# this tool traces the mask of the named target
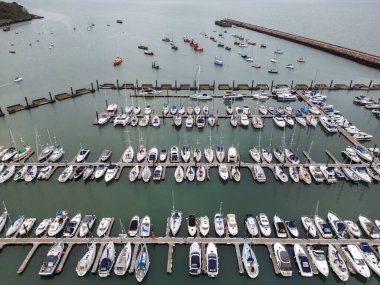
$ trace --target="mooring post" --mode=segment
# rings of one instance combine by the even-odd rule
[[[92,81],[91,83],[91,91],[94,92],[95,91],[93,85]]]
[[[331,80],[330,84],[330,88],[332,88],[333,82],[333,80]]]
[[[293,89],[293,79],[291,82],[291,89]]]
[[[96,111],[96,115],[97,123],[99,119],[98,118],[98,111]]]
[[[254,80],[252,80],[251,85],[251,94],[252,94],[254,87]]]
[[[98,80],[96,80],[97,89],[99,92],[99,84]]]
[[[49,96],[51,101],[53,101],[52,95],[50,91],[49,93]]]
[[[235,80],[233,80],[232,85],[232,90],[236,89],[235,88]]]
[[[175,80],[175,93],[177,93],[177,80]]]
[[[352,84],[353,80],[351,80],[349,85],[349,89],[353,88],[352,87]]]
[[[26,105],[28,108],[29,104],[27,98],[28,97],[24,97],[26,102]]]
[[[274,81],[272,79],[270,91],[272,92]]]
[[[139,89],[138,79],[137,81],[136,79],[136,88]]]
[[[215,80],[213,80],[213,93],[215,93]]]
[[[108,102],[106,98],[106,106],[108,109]]]
[[[372,80],[371,80],[368,87],[371,88],[372,82]]]
[[[71,95],[74,95],[73,89],[74,88],[70,87],[71,91]]]
[[[117,85],[117,89],[119,90],[119,83],[118,78],[116,81]]]
[[[155,87],[157,90],[158,87],[158,83],[156,79],[155,81]]]
[[[310,89],[313,89],[313,80],[312,80],[310,85]]]

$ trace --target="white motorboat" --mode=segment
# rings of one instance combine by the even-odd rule
[[[258,213],[260,214],[256,217],[261,234],[265,237],[269,237],[271,234],[271,229],[267,215],[264,213]]]
[[[177,166],[177,167],[174,173],[175,179],[176,182],[179,183],[183,182],[183,181],[185,177],[185,175],[184,170],[182,166]]]
[[[131,220],[128,230],[128,235],[131,237],[135,237],[137,234],[139,230],[139,223],[140,221],[139,216],[134,216]]]
[[[192,128],[194,124],[194,119],[192,115],[190,115],[186,118],[185,123],[186,128]]]
[[[364,231],[367,235],[368,236],[373,239],[380,239],[380,230],[372,220],[371,220],[367,217],[361,214],[358,218],[361,226]]]
[[[303,114],[297,113],[295,117],[295,119],[300,125],[305,127],[307,124],[306,120],[305,119],[302,115]]]
[[[95,179],[99,179],[100,178],[104,175],[107,170],[107,166],[104,164],[99,164],[96,168],[95,173],[94,175]]]
[[[200,93],[191,94],[190,97],[190,99],[203,100],[212,100],[212,95],[208,93],[204,92],[200,92]]]
[[[332,269],[341,281],[345,282],[348,280],[349,276],[349,272],[346,264],[341,255],[334,245],[329,243],[328,248],[328,260],[330,265]]]
[[[81,223],[79,230],[79,237],[84,237],[90,234],[91,231],[96,221],[96,216],[93,214],[88,214],[86,215],[85,215]]]
[[[186,112],[189,116],[193,114],[194,110],[192,106],[187,106],[186,111]]]
[[[260,163],[261,161],[260,150],[258,148],[254,147],[254,148],[249,149],[249,153],[251,157],[255,162]]]
[[[338,132],[337,127],[337,125],[334,120],[333,121],[330,117],[324,116],[320,116],[320,122],[321,124],[327,132],[332,133],[336,133]]]
[[[278,267],[282,276],[287,277],[293,276],[292,275],[292,266],[290,261],[290,257],[287,251],[283,245],[279,243],[275,243],[273,246],[275,256]]]
[[[108,243],[104,249],[99,262],[98,273],[99,277],[105,277],[109,276],[115,261],[115,247],[113,242],[112,241]]]
[[[21,225],[18,231],[18,233],[20,236],[24,236],[28,233],[30,232],[30,231],[34,225],[36,221],[36,218],[26,218]]]
[[[151,119],[151,123],[153,127],[159,127],[160,125],[160,119],[158,115],[153,115]]]
[[[105,217],[101,219],[96,231],[98,237],[102,237],[106,235],[107,235],[109,229],[112,221],[112,218],[108,217]]]
[[[141,107],[139,106],[133,106],[133,114],[136,115],[140,114],[141,110]]]
[[[266,181],[266,177],[265,173],[263,169],[260,165],[256,164],[253,167],[253,171],[255,175],[257,181],[261,183],[265,182]]]
[[[198,182],[202,182],[205,181],[206,177],[206,171],[205,167],[201,164],[202,165],[199,165],[196,171],[196,177]]]
[[[249,122],[248,115],[244,113],[240,115],[238,119],[240,123],[240,125],[243,127],[245,127],[249,126]]]
[[[114,273],[119,276],[124,276],[127,271],[131,261],[132,255],[132,247],[130,242],[128,242],[123,248],[119,254],[114,266]]]
[[[314,238],[317,237],[317,231],[313,221],[310,217],[306,216],[301,216],[301,221],[303,226],[307,233],[307,235],[309,235]]]
[[[146,275],[149,269],[150,262],[149,257],[148,250],[146,244],[142,244],[141,248],[138,255],[137,259],[135,263],[135,276],[138,282],[141,283]]]
[[[318,215],[314,215],[314,222],[317,229],[320,235],[324,238],[333,238],[333,236],[331,228],[326,221],[319,216]]]
[[[327,182],[331,184],[332,183],[336,183],[337,181],[335,174],[335,172],[334,167],[324,166],[320,166],[320,169],[325,178]]]
[[[280,181],[284,183],[288,182],[288,177],[286,173],[284,172],[280,166],[276,165],[275,167],[275,171],[276,175]]]
[[[168,154],[166,149],[162,149],[159,156],[160,162],[166,162],[167,158],[167,156]]]
[[[207,147],[204,150],[204,154],[207,161],[207,162],[212,163],[214,160],[214,152],[211,146]]]
[[[261,100],[265,100],[269,99],[269,97],[267,93],[266,92],[262,92],[260,93],[256,93],[252,95],[253,100],[254,99]]]
[[[202,115],[197,115],[196,118],[196,124],[197,128],[204,128],[205,126],[205,117]]]
[[[149,182],[149,181],[151,177],[151,172],[150,168],[146,165],[142,170],[142,174],[141,176],[143,180],[145,183]]]
[[[58,145],[54,150],[52,153],[49,158],[50,162],[55,162],[59,160],[64,154],[64,150],[62,146]]]
[[[194,167],[190,165],[190,167],[189,165],[186,169],[186,179],[190,182],[194,181],[195,177],[195,172]]]
[[[170,108],[170,114],[172,115],[176,115],[178,110],[177,111],[177,107],[174,103]]]
[[[54,237],[60,233],[62,231],[66,224],[68,219],[68,215],[67,211],[57,211],[56,216],[52,222],[51,222],[49,227],[48,230],[48,236],[50,237]]]
[[[347,245],[347,247],[342,247],[342,248],[348,259],[350,261],[356,272],[363,276],[363,277],[368,278],[371,276],[371,272],[366,263],[361,252],[356,245]]]
[[[217,277],[219,269],[218,258],[218,254],[217,249],[214,243],[209,243],[207,246],[206,253],[207,271],[207,275],[212,278],[213,278]]]
[[[202,263],[201,249],[198,243],[196,242],[195,242],[190,246],[189,259],[189,274],[192,275],[196,276],[201,274],[202,266],[201,261]]]
[[[137,116],[136,115],[132,115],[130,121],[130,125],[133,126],[133,127],[138,125],[139,121]]]
[[[299,236],[299,232],[296,224],[295,221],[291,220],[287,220],[286,219],[285,224],[290,234],[293,238],[298,238]]]
[[[273,156],[271,152],[269,152],[271,151],[263,148],[261,150],[261,154],[264,162],[265,160],[267,163],[271,163],[273,158]]]
[[[226,219],[228,232],[230,236],[237,236],[238,232],[238,228],[236,220],[236,218],[235,214],[227,214]]]
[[[187,217],[188,230],[188,234],[192,237],[196,236],[197,230],[196,218],[194,214],[189,214],[188,219]]]
[[[116,176],[119,168],[118,168],[117,164],[111,164],[107,166],[107,169],[105,174],[105,178],[104,178],[106,183],[114,179]]]
[[[147,159],[148,163],[156,163],[158,160],[158,149],[155,147],[154,147],[150,149],[148,153]]]
[[[356,166],[351,168],[356,175],[361,179],[361,181],[368,183],[372,183],[372,179],[369,175],[366,170],[366,167],[360,166]]]
[[[174,210],[174,206],[173,209],[170,214],[169,224],[170,230],[173,236],[176,236],[181,226],[182,218],[182,212],[180,211]]]
[[[365,261],[370,268],[379,276],[380,276],[380,258],[376,253],[369,245],[367,242],[362,242],[358,244],[358,246]]]
[[[223,162],[225,157],[225,153],[224,146],[222,145],[218,146],[217,146],[215,151],[216,155],[216,158],[220,164],[221,163]]]
[[[294,244],[294,253],[297,265],[298,265],[301,276],[306,277],[311,277],[313,276],[313,272],[310,265],[310,262],[302,246],[298,244]]]
[[[255,278],[258,276],[259,272],[259,265],[257,261],[256,257],[252,249],[249,245],[248,243],[244,243],[242,253],[242,260],[245,270],[250,278]]]
[[[286,226],[283,220],[277,215],[275,215],[273,220],[276,233],[277,237],[280,238],[287,238]]]
[[[306,167],[305,167],[301,165],[299,168],[299,178],[305,182],[307,184],[311,184],[312,180],[311,181],[311,176],[309,172]]]
[[[202,216],[201,218],[200,216],[200,221],[199,228],[200,234],[204,237],[206,237],[208,235],[209,231],[209,218],[206,216]]]
[[[148,237],[150,236],[151,228],[151,221],[149,216],[145,216],[141,221],[140,226],[140,236],[144,238],[144,237]]]
[[[89,155],[90,151],[89,149],[81,148],[79,151],[79,152],[76,158],[76,162],[79,163],[83,162],[86,158]]]
[[[330,224],[337,237],[337,238],[344,239],[349,239],[349,235],[347,231],[345,223],[334,213],[330,211],[329,210],[327,217]]]
[[[38,226],[35,231],[36,236],[40,236],[44,234],[46,234],[45,233],[53,220],[52,218],[46,218],[48,219],[43,219]]]
[[[259,231],[258,227],[256,223],[256,221],[252,214],[246,214],[245,217],[245,225],[248,232],[252,237],[257,236]]]
[[[110,114],[109,116],[108,112],[103,112],[103,114],[102,112],[98,118],[98,125],[103,125],[109,121],[110,119]]]
[[[136,158],[138,162],[141,162],[145,160],[147,152],[146,147],[144,145],[140,145],[139,148],[138,152],[136,154]]]
[[[264,127],[264,124],[262,118],[259,116],[257,116],[253,115],[252,118],[252,124],[255,129],[260,129]]]
[[[49,250],[47,254],[42,263],[42,265],[39,271],[39,275],[42,276],[49,276],[54,274],[63,254],[64,248],[64,244],[62,241],[58,241],[53,244],[53,245]]]
[[[207,117],[208,122],[211,127],[215,126],[217,119],[215,115],[211,113],[210,115],[209,113],[208,119]]]
[[[357,182],[361,181],[361,178],[354,172],[352,167],[343,167],[342,169],[344,174],[347,178],[350,181],[354,183],[359,183]]]
[[[235,147],[233,146],[232,146],[228,149],[227,158],[228,163],[236,163],[238,160],[238,156],[239,156],[237,151]]]
[[[130,170],[129,175],[129,179],[132,183],[133,182],[137,179],[140,172],[140,169],[138,165],[136,165]]]
[[[311,259],[311,261],[316,267],[321,274],[327,278],[329,274],[329,269],[326,257],[324,251],[320,245],[314,245],[312,246],[308,246],[307,249]]]
[[[264,105],[260,105],[259,108],[259,112],[263,115],[268,115],[268,110],[266,106]]]
[[[179,158],[180,154],[177,146],[172,146],[170,150],[170,154],[169,159],[171,163],[174,163],[179,162]]]
[[[92,243],[88,248],[84,255],[82,257],[78,262],[76,268],[77,275],[81,277],[85,275],[89,271],[93,264],[96,256],[96,243]]]
[[[282,118],[284,118],[285,123],[291,127],[293,127],[295,123],[293,119],[290,115],[286,115]]]
[[[160,181],[162,177],[163,169],[162,165],[158,164],[160,165],[158,165],[154,168],[153,175],[153,180],[156,181]]]
[[[309,167],[310,173],[316,182],[320,183],[324,181],[324,176],[319,166],[310,165]]]
[[[14,165],[12,165],[7,167],[1,172],[0,177],[0,183],[3,183],[10,179],[14,174],[15,173],[15,169],[16,169]]]
[[[226,164],[222,163],[220,163],[218,169],[220,178],[225,181],[229,178],[229,171]]]
[[[362,235],[362,234],[357,224],[355,223],[351,220],[344,220],[344,222],[346,225],[347,229],[350,234],[356,238],[360,238]]]
[[[63,232],[63,237],[73,237],[76,233],[78,229],[81,222],[81,213],[78,213],[72,218],[70,220],[66,225]]]
[[[275,114],[277,115],[273,116],[273,120],[276,125],[281,128],[284,128],[286,124],[284,118],[279,114]]]

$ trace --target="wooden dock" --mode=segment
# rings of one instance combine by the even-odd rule
[[[68,257],[74,245],[75,244],[69,244],[65,251],[65,252],[61,260],[57,269],[56,268],[56,273],[60,273],[61,272]]]
[[[244,268],[243,266],[241,253],[240,248],[238,244],[236,244],[234,245],[235,249],[236,255],[238,266],[238,270],[240,274],[243,274],[244,272]]]
[[[100,247],[97,253],[97,255],[93,264],[91,271],[91,273],[95,274],[97,271],[99,265],[100,259],[103,253],[105,247],[107,243],[103,242],[105,243],[100,243]]]
[[[129,273],[133,273],[135,269],[135,264],[137,257],[140,245],[139,243],[134,243],[134,246],[132,258],[130,266]]]
[[[312,259],[305,245],[301,245],[301,246],[305,253],[309,262],[309,263],[314,275],[317,275],[319,272],[316,266],[312,261]]]
[[[271,245],[266,245],[269,253],[269,256],[272,262],[273,267],[275,274],[280,274],[280,270],[277,263],[273,249],[273,246]]]
[[[167,267],[167,273],[171,274],[172,272],[173,256],[174,246],[173,244],[169,244],[168,248],[168,252]]]
[[[38,243],[33,243],[32,249],[29,251],[28,255],[27,255],[17,271],[18,274],[24,273],[23,272],[28,264],[30,260],[34,254],[40,244]]]
[[[336,248],[339,253],[342,257],[347,266],[348,269],[351,274],[356,274],[356,271],[350,261],[347,256],[347,254],[343,249],[341,246],[342,245],[335,245]]]

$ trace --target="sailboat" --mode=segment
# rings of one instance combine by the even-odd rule
[[[173,236],[175,236],[178,232],[181,225],[182,217],[182,212],[180,211],[175,210],[174,203],[174,194],[172,190],[173,207],[170,214],[170,229]]]
[[[222,212],[222,202],[220,202],[220,207],[219,212],[215,214],[214,219],[214,226],[216,234],[220,237],[222,237],[225,233],[225,229],[224,220]]]
[[[211,145],[211,128],[210,130],[210,142],[209,146],[205,148],[204,152],[206,160],[210,163],[212,163],[214,160],[214,152]]]
[[[274,65],[269,71],[268,69],[268,73],[275,74],[279,73],[278,72],[277,61],[277,56],[275,53],[275,57],[271,59],[271,61]]]
[[[210,100],[212,99],[212,95],[208,93],[204,92],[200,92],[200,75],[201,69],[199,64],[198,66],[198,70],[197,75],[198,73],[197,86],[197,92],[194,94],[190,95],[191,100],[192,99],[201,100]]]

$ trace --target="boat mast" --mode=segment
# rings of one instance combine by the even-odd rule
[[[200,75],[201,69],[199,64],[198,66],[198,70],[197,85],[197,93],[201,92],[200,91]]]
[[[273,132],[273,128],[272,126],[271,135],[269,149],[270,152],[271,150],[272,144]]]
[[[39,142],[39,137],[38,133],[37,128],[35,128],[36,142],[36,148],[37,158],[39,155],[39,147],[38,149],[39,144],[41,144],[40,140]]]
[[[52,142],[49,130],[48,128],[47,131],[50,143],[52,146]]]
[[[175,208],[174,203],[174,193],[172,188],[172,196],[173,206],[172,210],[174,211]]]
[[[315,215],[318,215],[319,205],[319,199],[317,202],[315,213]]]
[[[222,206],[223,202],[221,200],[220,205],[219,213],[221,214],[222,212]]]
[[[211,137],[212,139],[211,134],[211,129],[210,127],[210,131],[209,142],[209,146],[211,149],[212,144],[211,146]]]
[[[16,148],[16,144],[12,133],[11,129],[9,129],[10,134],[10,138],[11,148],[12,146]]]

